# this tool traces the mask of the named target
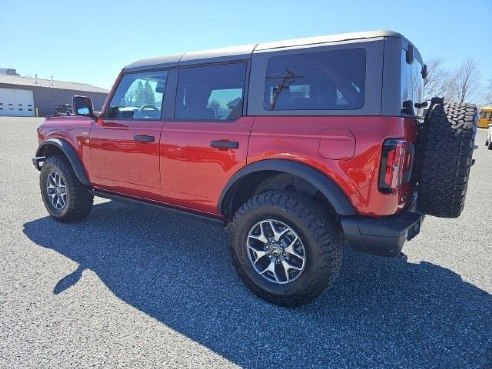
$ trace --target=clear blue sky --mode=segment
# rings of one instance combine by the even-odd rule
[[[402,33],[414,43],[424,57],[446,57],[446,67],[454,68],[471,56],[478,62],[484,86],[492,76],[492,0],[446,1],[442,0],[410,1],[388,0],[377,1],[285,0],[245,0],[241,1],[227,0],[188,1],[184,0],[98,1],[0,0],[0,67],[16,68],[20,74],[49,78],[52,74],[55,79],[87,83],[110,89],[117,74],[124,65],[138,59],[187,51],[334,33],[386,29]]]

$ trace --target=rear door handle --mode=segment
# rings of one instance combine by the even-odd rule
[[[210,144],[211,147],[221,149],[238,149],[239,147],[239,142],[235,141],[221,140],[212,140]]]
[[[143,142],[153,142],[155,141],[155,137],[154,136],[146,135],[136,135],[133,137],[134,141]]]

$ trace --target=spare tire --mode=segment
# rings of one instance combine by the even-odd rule
[[[473,153],[475,136],[477,127],[476,123],[478,115],[476,106],[468,104],[444,103],[442,99],[434,98],[424,121],[422,141],[420,148],[420,166],[418,180],[419,196],[418,207],[421,212],[438,217],[449,218],[457,218],[463,210]]]

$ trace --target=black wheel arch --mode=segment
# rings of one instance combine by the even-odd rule
[[[250,178],[254,175],[264,172],[271,172],[286,173],[301,178],[319,191],[327,200],[339,216],[348,216],[356,214],[354,208],[345,194],[334,181],[324,174],[314,168],[302,163],[284,159],[267,159],[250,164],[242,168],[232,176],[224,188],[218,200],[218,208],[221,214],[225,216],[233,216],[227,212],[234,199],[235,194],[241,188],[247,191],[249,185],[246,177]]]
[[[67,158],[75,173],[78,179],[83,185],[90,186],[90,182],[89,181],[84,167],[76,151],[70,143],[64,139],[58,138],[49,138],[41,143],[38,148],[36,152],[36,157],[45,157],[49,155],[50,151],[54,149],[56,151],[60,152]]]

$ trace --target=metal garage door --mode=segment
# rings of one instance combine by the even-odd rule
[[[8,89],[0,88],[0,116],[34,116],[34,112],[33,91],[31,90],[12,89]]]

